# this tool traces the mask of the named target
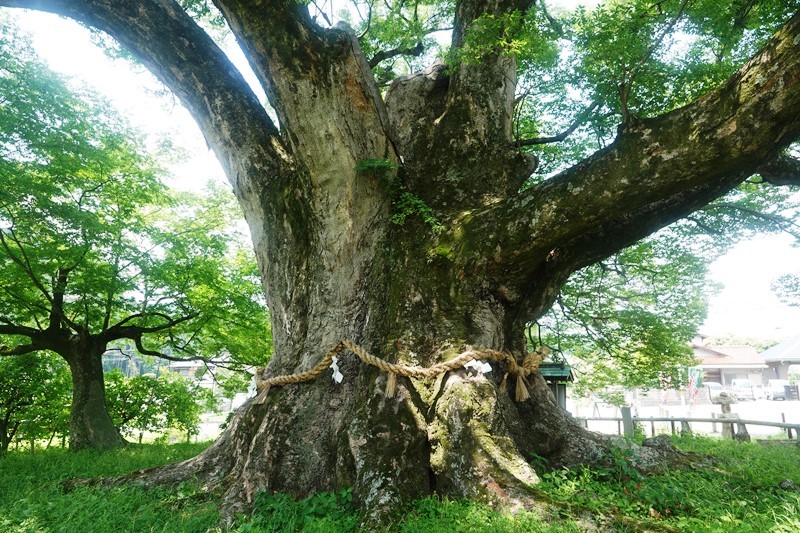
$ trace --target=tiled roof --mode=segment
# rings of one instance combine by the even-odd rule
[[[746,345],[723,345],[717,346],[705,345],[701,346],[693,344],[694,354],[700,361],[702,367],[728,367],[732,366],[747,367],[765,367],[764,362],[754,347]]]
[[[789,361],[797,363],[800,363],[800,336],[796,336],[774,346],[766,350],[760,354],[763,359],[768,362],[783,361]]]

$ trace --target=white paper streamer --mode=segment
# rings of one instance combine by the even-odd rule
[[[330,367],[333,371],[332,379],[338,384],[342,382],[343,378],[343,374],[340,371],[338,365],[338,357],[334,356],[331,363]]]
[[[476,360],[471,360],[463,366],[466,368],[471,368],[477,371],[478,373],[483,374],[491,372],[492,369],[490,364],[488,363]]]

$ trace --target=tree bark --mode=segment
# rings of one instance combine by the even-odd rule
[[[70,449],[75,451],[88,448],[101,449],[110,449],[123,446],[125,442],[114,425],[106,407],[102,357],[105,346],[97,342],[86,341],[75,343],[71,348],[68,355],[64,357],[69,364],[73,387],[70,420]]]
[[[8,420],[0,419],[0,454],[3,454],[7,452],[14,435],[13,427],[10,428]]]
[[[250,224],[272,320],[275,350],[266,374],[290,374],[311,368],[342,339],[352,340],[384,360],[427,366],[449,359],[469,347],[506,351],[521,359],[524,353],[523,325],[546,312],[567,276],[699,208],[734,187],[800,135],[800,16],[795,16],[758,55],[721,88],[686,107],[654,119],[628,122],[613,145],[550,180],[520,193],[536,162],[513,147],[511,134],[516,64],[499,51],[449,70],[439,65],[394,83],[383,99],[353,34],[346,28],[320,29],[296,0],[268,2],[216,1],[245,52],[279,117],[279,132],[217,48],[175,3],[168,0],[17,0],[0,2],[60,12],[106,30],[141,58],[187,104],[223,164]],[[401,378],[396,396],[385,397],[386,376],[345,352],[338,363],[345,380],[336,385],[327,373],[312,382],[279,387],[240,408],[219,440],[197,458],[124,478],[142,483],[174,483],[191,478],[223,491],[227,516],[248,507],[257,491],[281,491],[299,496],[351,486],[368,524],[382,524],[407,499],[433,493],[476,499],[510,507],[535,505],[537,474],[528,462],[534,452],[555,467],[608,462],[609,440],[584,430],[557,406],[540,374],[529,378],[530,400],[516,402],[498,388],[507,368],[497,363],[487,376],[460,368],[431,381]],[[458,45],[476,18],[527,8],[528,2],[457,0],[453,42]],[[643,448],[633,455],[638,469],[653,470],[678,456],[668,448]],[[99,411],[97,372],[77,363],[82,402]]]

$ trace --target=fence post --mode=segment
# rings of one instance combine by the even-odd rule
[[[634,429],[634,425],[631,412],[631,407],[622,407],[621,412],[623,423],[624,436],[627,438],[633,438],[635,432]]]

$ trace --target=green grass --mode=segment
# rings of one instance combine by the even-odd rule
[[[596,472],[588,469],[554,471],[544,474],[537,488],[547,498],[564,504],[560,516],[543,518],[532,512],[513,514],[497,512],[473,502],[444,500],[432,497],[409,503],[400,522],[387,526],[391,532],[547,532],[580,531],[577,514],[588,512],[615,529],[635,531],[647,526],[670,526],[684,531],[800,532],[800,492],[779,489],[778,484],[786,478],[800,485],[800,447],[748,444],[699,438],[676,439],[679,449],[718,456],[717,467],[672,472],[643,479],[625,466],[625,454],[619,454],[616,467]],[[189,444],[132,446],[117,451],[72,453],[62,450],[46,450],[35,453],[13,452],[0,459],[0,532],[122,532],[126,531],[183,532],[220,531],[216,495],[205,494],[189,483],[173,490],[139,488],[130,486],[112,489],[84,488],[65,494],[60,487],[64,480],[75,477],[108,476],[191,457],[208,444]],[[351,491],[316,494],[298,502],[283,494],[258,495],[252,515],[239,517],[235,530],[240,532],[287,531],[336,532],[356,531],[358,517],[350,506]]]
[[[60,449],[39,451],[34,454],[27,452],[11,452],[5,457],[0,457],[0,532],[135,532],[150,531],[159,532],[204,531],[215,526],[219,519],[218,510],[208,496],[186,485],[179,490],[146,489],[130,486],[110,489],[82,488],[69,493],[63,493],[62,484],[65,479],[114,475],[188,458],[200,452],[209,443],[191,444],[129,446],[124,449],[100,453],[89,451],[73,453]]]
[[[596,516],[605,516],[613,523],[625,524],[626,518],[675,527],[685,531],[702,532],[795,532],[800,531],[800,492],[784,490],[777,486],[786,478],[800,485],[800,447],[794,445],[786,446],[750,444],[701,438],[681,438],[674,440],[681,450],[717,456],[716,467],[682,470],[645,478],[637,475],[618,463],[618,468],[594,471],[585,468],[575,471],[560,470],[544,474],[539,488],[556,500],[587,508]]]

